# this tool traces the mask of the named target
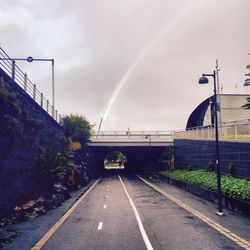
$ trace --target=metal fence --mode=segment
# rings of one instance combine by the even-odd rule
[[[219,139],[222,140],[243,140],[249,141],[250,139],[250,120],[244,120],[242,121],[236,121],[231,123],[225,124],[217,129],[219,129]],[[206,126],[208,127],[196,127],[183,131],[175,131],[174,135],[174,139],[182,139],[203,140],[214,140],[215,138],[215,128],[211,126]]]
[[[173,132],[171,131],[132,131],[126,130],[128,131],[102,131],[98,133],[95,133],[91,136],[93,137],[100,138],[150,138],[167,138],[172,139],[173,137]]]
[[[27,74],[22,71],[16,64],[15,60],[9,57],[7,53],[0,47],[0,68],[11,77],[13,81],[19,85],[29,96],[33,98],[33,100],[43,108],[55,121],[60,122],[61,118],[54,106],[49,103],[49,100],[44,97],[43,93],[42,93],[37,89],[36,84],[32,83],[32,81],[28,78]]]

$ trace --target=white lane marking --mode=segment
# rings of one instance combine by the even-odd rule
[[[77,207],[81,202],[94,187],[98,182],[101,179],[99,178],[98,180],[93,183],[90,187],[79,199],[63,216],[59,219],[45,235],[30,249],[33,250],[38,250],[42,249],[42,248],[49,239],[56,231],[66,220],[72,213]]]
[[[103,224],[103,222],[99,222],[97,230],[102,230]]]
[[[146,246],[147,250],[153,250],[153,248],[145,231],[140,217],[135,205],[134,204],[129,194],[128,193],[126,188],[119,174],[118,176],[119,178],[126,194],[131,205],[133,209],[138,225],[143,239]]]
[[[104,206],[104,209],[108,208],[107,207],[106,203]]]
[[[108,198],[108,195],[106,195],[105,198]]]
[[[203,214],[187,205],[169,194],[154,184],[150,182],[139,176],[136,176],[140,179],[145,183],[155,190],[163,195],[178,205],[194,215],[195,216],[225,236],[240,246],[245,249],[250,250],[250,242],[246,240],[235,234],[226,228],[222,226]]]

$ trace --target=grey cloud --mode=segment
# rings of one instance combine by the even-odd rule
[[[119,81],[146,46],[154,40],[158,33],[165,30],[153,47],[142,59],[118,96],[106,120],[103,124],[103,129],[125,129],[129,126],[135,129],[171,129],[184,127],[189,114],[202,100],[212,93],[212,86],[198,86],[197,80],[201,73],[212,71],[215,65],[215,58],[219,59],[221,66],[220,79],[225,91],[231,92],[235,91],[235,83],[238,82],[238,91],[246,91],[240,85],[244,78],[244,66],[249,60],[249,25],[250,21],[248,12],[250,5],[249,0],[222,0],[218,1],[194,0],[167,1],[163,0],[129,0],[125,1],[115,0],[34,1],[28,0],[10,1],[0,0],[1,9],[0,13],[2,17],[0,27],[0,33],[5,35],[1,36],[0,43],[10,55],[20,56],[30,54],[42,57],[52,57],[56,59],[56,104],[61,113],[83,113],[93,122],[98,123],[106,105]],[[31,78],[38,82],[39,87],[49,96],[51,95],[51,78],[49,65],[23,65],[24,69],[28,71]],[[11,15],[16,20],[8,19]]]

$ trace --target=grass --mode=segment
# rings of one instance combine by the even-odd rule
[[[217,177],[215,172],[209,172],[205,170],[196,170],[192,171],[184,170],[173,170],[171,171],[163,171],[158,174],[161,176],[166,176],[194,185],[213,191],[217,191]],[[236,178],[229,175],[224,175],[221,179],[221,187],[222,191],[226,196],[242,200],[250,200],[250,181],[245,179]]]

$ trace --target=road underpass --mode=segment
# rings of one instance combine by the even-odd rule
[[[113,132],[102,132],[91,137],[88,145],[93,151],[95,155],[96,162],[97,168],[99,173],[102,174],[108,170],[104,170],[104,159],[110,152],[114,151],[118,151],[125,155],[127,160],[124,166],[124,173],[143,173],[147,172],[158,171],[162,167],[159,163],[162,151],[168,146],[172,146],[173,142],[173,134],[168,131],[120,131],[116,132],[112,131]]]

